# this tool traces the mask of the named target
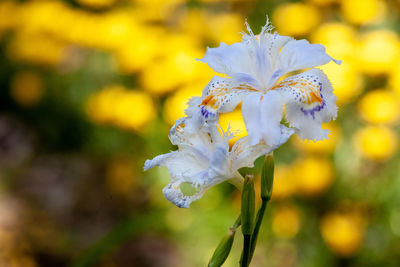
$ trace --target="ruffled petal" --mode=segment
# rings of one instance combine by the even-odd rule
[[[168,185],[164,187],[162,191],[166,199],[168,200],[175,205],[180,208],[188,208],[192,202],[197,200],[201,198],[206,190],[204,189],[200,190],[193,195],[189,196],[185,195],[180,189],[180,185],[183,183],[179,181],[177,182],[169,183]]]
[[[165,197],[175,205],[182,208],[187,208],[194,201],[201,198],[205,191],[209,187],[208,183],[210,181],[207,170],[209,162],[201,157],[190,151],[175,151],[167,154],[160,155],[151,160],[146,160],[144,168],[145,171],[156,166],[164,166],[168,168],[171,178],[171,183],[164,187],[163,192]],[[193,186],[197,191],[193,196],[187,196],[181,192],[180,187],[181,183],[187,183]]]
[[[144,167],[144,171],[157,166],[164,166],[168,168],[171,178],[171,183],[164,188],[163,191],[166,198],[179,207],[188,207],[190,203],[200,198],[208,188],[219,183],[235,178],[235,174],[230,167],[229,150],[229,141],[233,136],[229,131],[220,133],[216,127],[212,131],[208,132],[200,131],[195,134],[186,131],[186,123],[189,118],[185,117],[177,121],[170,131],[170,138],[172,143],[178,146],[179,150],[158,156],[151,160],[146,160]],[[197,191],[194,195],[188,196],[181,192],[180,186],[183,182],[192,185]],[[236,178],[236,185],[239,184]]]
[[[322,129],[321,124],[336,118],[337,114],[336,97],[333,93],[333,89],[326,75],[320,69],[312,69],[303,73],[288,78],[282,81],[273,88],[283,96],[285,100],[285,106],[286,118],[291,127],[298,129],[298,133],[301,139],[317,140],[326,139],[329,131]]]
[[[326,53],[324,45],[318,44],[311,44],[306,40],[295,40],[293,39],[285,44],[282,49],[278,56],[276,65],[275,67],[274,82],[278,79],[283,75],[292,71],[300,70],[302,69],[311,68],[329,63],[331,60],[340,65],[341,61],[334,59]]]

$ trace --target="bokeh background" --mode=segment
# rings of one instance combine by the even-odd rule
[[[233,0],[80,0],[24,1],[0,0],[0,266],[99,266],[103,267],[130,266],[205,266],[217,244],[240,211],[240,194],[227,182],[214,187],[188,209],[179,209],[164,199],[161,190],[170,181],[166,168],[142,172],[144,160],[174,149],[167,137],[170,126],[181,116],[190,96],[198,95],[214,74],[206,65],[194,60],[203,56],[207,46],[216,46],[222,41],[229,44],[240,41],[246,17],[257,34],[268,16],[279,33],[324,44],[329,54],[344,61],[340,66],[331,63],[322,67],[332,81],[339,105],[338,120],[324,126],[331,130],[330,139],[319,143],[301,142],[296,136],[275,152],[276,174],[272,203],[268,206],[253,266],[400,266],[400,156],[398,151],[400,103],[400,0],[366,0],[247,1]],[[245,131],[239,109],[220,118],[224,129],[230,120],[233,129]],[[242,240],[239,233],[231,255],[224,266],[238,266]]]

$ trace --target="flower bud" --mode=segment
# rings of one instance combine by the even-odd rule
[[[243,235],[251,235],[251,234],[253,230],[253,224],[255,209],[255,195],[253,177],[252,175],[247,175],[245,179],[245,181],[242,194],[241,215],[242,231]]]
[[[208,267],[218,267],[222,265],[224,263],[228,256],[232,247],[232,246],[234,239],[236,229],[232,227],[231,227],[228,232],[220,242],[213,254],[213,255],[208,264]]]
[[[261,197],[264,201],[268,201],[271,198],[273,186],[274,170],[274,160],[272,155],[267,155],[265,158],[261,176]]]

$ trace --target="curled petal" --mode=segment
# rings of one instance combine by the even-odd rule
[[[323,130],[321,126],[322,122],[328,122],[332,119],[335,119],[337,114],[336,97],[333,93],[333,89],[326,75],[320,69],[312,69],[298,75],[293,76],[282,81],[276,86],[273,89],[280,93],[285,100],[285,104],[286,118],[292,127],[296,128],[301,139],[318,140],[327,138],[328,130]]]
[[[146,160],[144,167],[145,171],[156,166],[160,167],[164,166],[168,168],[172,181],[176,181],[187,182],[193,184],[201,184],[205,183],[201,179],[205,178],[198,174],[204,172],[208,167],[209,162],[204,156],[200,154],[195,150],[193,150],[188,147],[184,147],[181,151],[175,151],[165,154],[160,155],[156,157],[151,160]]]
[[[170,183],[162,189],[165,198],[175,205],[180,208],[188,208],[192,202],[197,200],[201,198],[204,194],[205,190],[202,190],[198,192],[191,196],[184,195],[180,189],[181,182],[173,182],[175,183]]]

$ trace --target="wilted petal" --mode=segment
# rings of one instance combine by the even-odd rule
[[[326,75],[320,69],[312,69],[303,73],[288,78],[282,81],[273,89],[282,94],[285,100],[285,104],[286,118],[291,127],[298,129],[298,133],[301,139],[318,140],[327,138],[328,130],[323,130],[321,126],[322,122],[328,122],[332,119],[335,119],[337,114],[336,97],[333,93],[333,89]]]

